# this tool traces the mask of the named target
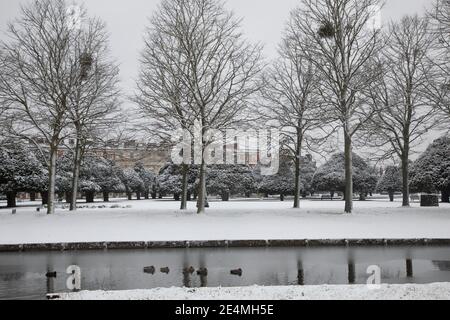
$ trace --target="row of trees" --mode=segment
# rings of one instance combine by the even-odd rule
[[[155,175],[144,167],[142,163],[137,163],[133,168],[123,169],[117,166],[113,161],[88,154],[80,161],[79,181],[75,197],[80,193],[84,195],[87,202],[93,202],[97,193],[102,193],[104,201],[109,201],[109,193],[126,193],[130,200],[134,192],[139,200],[142,196],[148,199],[150,194],[155,192]],[[39,158],[35,150],[26,147],[19,143],[13,143],[0,146],[0,188],[0,192],[7,195],[7,207],[14,207],[16,203],[16,196],[18,192],[40,193],[44,204],[48,204],[48,189],[49,171]],[[73,156],[70,152],[58,157],[56,161],[55,192],[60,198],[65,198],[71,204],[73,197],[73,190],[72,186],[73,176]]]
[[[211,166],[208,171],[208,181],[207,188],[208,194],[221,195],[223,200],[228,200],[231,195],[243,195],[251,193],[261,193],[267,195],[280,195],[281,199],[286,195],[296,195],[295,176],[295,164],[290,157],[284,157],[280,164],[280,169],[276,175],[270,176],[261,176],[259,167],[251,168],[245,165],[235,166]],[[442,192],[442,202],[448,202],[450,195],[450,138],[445,136],[434,141],[418,159],[410,164],[411,168],[409,173],[410,189],[416,193],[429,193]],[[374,193],[387,193],[391,201],[394,201],[394,195],[403,191],[401,166],[389,165],[382,172],[357,154],[353,154],[353,191],[359,194],[361,200],[365,200],[368,195]],[[341,193],[345,195],[345,157],[343,153],[336,153],[317,169],[313,161],[303,161],[300,184],[300,196],[305,196],[320,192],[330,192],[332,196],[336,193]],[[182,189],[182,176],[181,167],[169,163],[161,171],[156,181],[158,190],[163,193],[181,195]],[[187,194],[196,196],[197,185],[198,167],[192,166],[188,176],[189,186]]]
[[[267,196],[272,195],[279,195],[283,201],[285,195],[293,195],[295,191],[294,178],[293,162],[286,158],[281,164],[280,169],[276,175],[266,176],[261,175],[261,171],[259,166],[253,167],[246,165],[214,165],[208,166],[207,181],[206,189],[208,194],[215,195],[220,195],[223,201],[228,201],[231,196],[238,195],[249,196],[254,193],[262,193]],[[162,168],[159,175],[156,180],[158,191],[163,194],[174,194],[176,199],[180,197],[183,191],[182,186],[183,175],[182,166],[177,166],[172,163],[168,163],[165,167]],[[317,167],[314,162],[310,161],[302,167],[302,171],[299,188],[302,195],[305,196],[313,192],[312,185],[312,179]],[[188,200],[192,196],[197,200],[199,183],[198,176],[198,166],[191,166],[188,175]]]
[[[409,177],[410,155],[426,133],[438,125],[437,116],[442,115],[450,119],[449,96],[449,1],[436,0],[433,9],[425,16],[408,16],[384,26],[378,26],[375,17],[382,4],[382,0],[302,0],[300,6],[292,11],[281,40],[278,58],[266,67],[261,55],[262,45],[249,43],[242,32],[239,19],[224,7],[222,0],[162,0],[147,29],[136,93],[133,99],[147,118],[146,127],[159,142],[172,142],[171,135],[179,128],[188,133],[202,153],[197,167],[198,183],[198,213],[204,213],[208,183],[207,157],[215,138],[207,134],[210,129],[225,131],[230,128],[282,128],[281,147],[293,163],[294,206],[298,207],[301,194],[302,154],[305,150],[322,151],[331,137],[342,136],[343,184],[335,186],[345,193],[345,212],[351,212],[354,190],[364,195],[373,181],[371,174],[356,181],[362,163],[353,150],[358,141],[377,149],[379,159],[392,159],[401,161],[403,205],[409,206]],[[72,160],[71,190],[78,190],[82,159],[90,145],[114,121],[118,103],[118,69],[108,52],[108,38],[104,24],[98,19],[88,18],[82,6],[72,14],[65,0],[37,0],[23,8],[21,17],[9,25],[8,40],[0,43],[0,122],[5,134],[30,140],[38,150],[48,173],[48,213],[52,213],[57,179],[57,151],[66,136],[76,139]],[[193,164],[188,160],[181,168],[181,208],[185,210]],[[278,181],[274,175],[272,185],[281,188],[290,185],[291,181]],[[71,208],[75,210],[76,192],[72,192]],[[288,169],[280,165],[279,177]],[[35,137],[45,141],[45,147],[38,143]],[[194,133],[200,127],[200,138]]]
[[[410,188],[414,192],[434,193],[441,192],[443,202],[449,202],[450,192],[450,138],[446,136],[434,141],[418,159],[411,164],[411,169],[409,173]],[[377,192],[387,192],[393,202],[394,193],[402,191],[402,169],[398,166],[388,166],[378,183],[377,188]]]
[[[70,167],[72,171],[71,190],[78,190],[81,162],[86,151],[101,135],[102,130],[109,127],[114,120],[118,105],[118,66],[109,56],[107,31],[104,23],[100,19],[88,17],[85,9],[80,6],[70,6],[63,0],[39,0],[21,8],[21,16],[8,25],[7,40],[0,41],[0,97],[2,134],[8,138],[20,138],[30,141],[39,152],[39,157],[47,171],[48,214],[53,213],[57,183],[57,165],[58,151],[65,139],[71,137],[75,142],[72,148],[73,155]],[[71,210],[76,210],[76,192],[72,193]]]
[[[126,193],[129,199],[135,194],[137,199],[167,195],[174,195],[174,200],[180,200],[182,192],[183,166],[166,163],[157,176],[148,170],[139,162],[132,168],[122,169],[103,157],[88,155],[81,162],[78,192],[83,194],[88,202],[93,202],[96,194],[103,194],[103,201],[109,201],[109,193]],[[285,195],[295,195],[296,191],[295,180],[295,163],[286,156],[281,162],[280,169],[276,175],[262,176],[258,166],[252,168],[246,165],[216,165],[208,167],[207,184],[207,193],[213,195],[220,195],[223,201],[228,201],[232,195],[249,195],[253,193],[261,193],[267,195],[279,195],[282,201]],[[41,193],[45,204],[47,200],[48,170],[38,159],[36,153],[19,144],[11,143],[0,147],[0,162],[4,165],[0,166],[0,192],[7,195],[9,208],[14,206],[17,192]],[[410,177],[412,191],[429,193],[442,192],[442,202],[448,202],[450,194],[450,138],[443,137],[434,141],[418,159],[411,164]],[[305,197],[316,192],[330,192],[332,196],[337,192],[345,193],[345,154],[339,153],[334,155],[318,169],[311,158],[303,159],[300,186],[301,195]],[[376,168],[371,166],[360,156],[353,154],[353,188],[360,196],[360,200],[365,200],[366,196],[374,192],[387,193],[392,202],[395,194],[402,191],[402,172],[400,166],[389,166],[380,174]],[[57,159],[56,192],[60,198],[65,197],[69,203],[72,198],[72,155],[66,154]],[[198,174],[199,166],[191,166],[187,176],[188,186],[188,200],[197,198],[199,185]]]
[[[145,114],[155,122],[154,130],[162,135],[176,128],[182,128],[192,133],[195,121],[199,121],[203,133],[212,128],[223,130],[232,125],[243,124],[251,108],[251,102],[257,101],[256,113],[266,126],[283,127],[282,148],[289,151],[294,164],[295,207],[299,206],[302,151],[308,148],[318,149],[329,137],[338,134],[343,136],[343,154],[335,157],[343,157],[343,178],[322,173],[327,179],[344,182],[335,186],[336,190],[342,190],[345,195],[345,212],[351,212],[354,188],[363,195],[377,182],[369,172],[359,181],[353,181],[358,175],[362,160],[354,155],[354,144],[362,141],[364,145],[376,148],[379,159],[401,160],[403,205],[409,207],[409,170],[411,154],[424,135],[437,125],[436,114],[443,114],[449,119],[448,106],[449,2],[437,0],[433,9],[425,16],[408,16],[382,27],[377,25],[376,16],[382,8],[382,0],[303,0],[300,6],[292,11],[279,47],[279,57],[265,69],[260,68],[260,47],[246,43],[239,29],[239,21],[218,1],[196,0],[165,0],[151,20],[146,37],[146,47],[142,55],[142,68],[136,100]],[[206,164],[201,161],[198,212],[203,212],[206,186]],[[204,134],[201,143],[203,157],[211,142]],[[184,180],[183,190],[187,189],[188,183]]]
[[[161,169],[159,175],[154,174],[145,168],[143,164],[139,162],[132,168],[122,169],[109,160],[104,158],[86,154],[81,163],[77,193],[81,193],[88,203],[94,201],[96,194],[103,194],[103,201],[109,201],[109,193],[126,193],[130,201],[134,193],[139,201],[142,195],[146,200],[151,196],[155,199],[158,192],[160,196],[167,195],[174,195],[175,200],[179,200],[182,192],[183,167],[168,163]],[[256,192],[262,192],[266,194],[279,194],[283,195],[293,194],[294,188],[291,165],[286,161],[277,175],[266,177],[261,176],[258,168],[251,168],[246,165],[218,165],[209,167],[207,190],[209,194],[220,195],[224,201],[228,201],[231,195],[249,195]],[[41,193],[44,204],[48,204],[48,170],[38,158],[35,151],[19,143],[12,143],[0,147],[0,161],[2,165],[0,171],[0,192],[7,195],[7,207],[16,207],[16,197],[18,192]],[[73,156],[70,152],[57,158],[57,166],[55,190],[60,200],[64,198],[70,203],[72,198],[72,172]],[[188,199],[197,198],[199,184],[198,175],[199,166],[192,166],[188,174]],[[311,192],[311,180],[315,170],[315,163],[310,163],[309,170],[302,178],[301,187],[304,194]]]

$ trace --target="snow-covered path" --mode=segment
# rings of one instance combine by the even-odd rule
[[[376,201],[356,202],[353,215],[343,215],[343,201],[302,201],[300,211],[291,208],[292,202],[266,201],[245,201],[211,202],[211,208],[203,215],[195,215],[195,203],[191,202],[187,213],[178,210],[178,203],[174,201],[160,201],[144,200],[142,201],[127,201],[105,204],[106,208],[83,208],[72,214],[66,209],[58,209],[56,215],[48,216],[43,212],[37,213],[34,207],[22,207],[17,209],[17,214],[12,215],[11,210],[4,209],[0,210],[0,244],[118,241],[159,241],[182,240],[221,240],[316,239],[393,238],[450,238],[450,205],[442,203],[440,208],[419,208],[417,203],[410,209],[401,208],[401,202]],[[96,203],[95,206],[100,206],[104,203]],[[121,208],[109,208],[114,205]]]
[[[450,283],[436,283],[438,284],[418,285],[413,284],[393,285],[383,285],[378,289],[370,289],[365,285],[352,285],[332,286],[328,285],[318,286],[297,286],[275,287],[264,287],[260,286],[229,288],[162,288],[147,290],[117,291],[84,291],[77,293],[60,295],[61,299],[66,300],[318,300],[450,300]]]

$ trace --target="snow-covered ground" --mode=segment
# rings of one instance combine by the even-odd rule
[[[268,201],[246,201],[210,202],[211,208],[203,215],[195,215],[195,202],[189,203],[189,209],[186,213],[178,210],[179,202],[164,200],[143,200],[141,201],[120,201],[106,204],[100,203],[90,204],[88,208],[80,209],[75,213],[71,213],[66,209],[58,209],[55,215],[48,216],[42,211],[38,213],[34,207],[23,206],[18,208],[15,215],[11,215],[11,209],[0,209],[0,244],[78,242],[123,241],[211,240],[325,239],[382,238],[450,238],[450,205],[442,203],[440,208],[420,208],[416,202],[411,209],[400,208],[401,202],[376,201],[356,202],[353,215],[343,214],[344,203],[340,201],[302,201],[300,210],[292,210],[292,202]]]
[[[352,285],[332,286],[328,285],[318,286],[302,286],[268,287],[257,286],[229,288],[162,288],[147,290],[115,291],[83,291],[78,293],[62,294],[58,295],[64,300],[357,300],[450,300],[450,283],[435,283],[437,284],[418,285],[414,284],[392,285],[383,285],[378,289],[370,289],[365,285]]]

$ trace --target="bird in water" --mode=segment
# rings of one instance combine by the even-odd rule
[[[160,269],[161,273],[169,274],[170,270],[169,267],[164,267]]]
[[[153,266],[147,266],[149,267],[144,267],[144,273],[152,274],[152,276],[155,272],[155,267]]]
[[[183,273],[186,274],[193,274],[195,271],[194,267],[190,266],[189,268],[187,267],[183,269]]]
[[[208,272],[207,268],[199,268],[201,269],[197,270],[197,275],[203,276],[207,276]]]
[[[230,274],[235,275],[242,276],[242,269],[240,268],[236,269],[232,270],[231,269]]]

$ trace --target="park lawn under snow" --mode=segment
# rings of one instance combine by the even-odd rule
[[[437,284],[418,285],[414,284],[388,285],[384,284],[378,289],[370,289],[365,285],[337,285],[269,287],[257,286],[229,288],[161,288],[146,290],[116,291],[84,291],[76,293],[60,294],[61,299],[66,300],[450,300],[450,283],[435,283]]]
[[[216,240],[258,240],[281,239],[321,239],[390,238],[394,239],[407,238],[450,238],[450,205],[442,203],[440,208],[420,208],[417,203],[411,208],[401,208],[401,202],[375,201],[355,202],[354,214],[343,214],[344,203],[340,201],[302,201],[300,210],[292,210],[292,202],[269,201],[265,200],[246,201],[212,202],[204,215],[195,214],[195,203],[190,201],[188,212],[181,212],[178,208],[179,202],[164,200],[143,200],[141,201],[120,201],[106,204],[102,203],[89,204],[90,208],[79,209],[75,214],[65,209],[58,209],[54,215],[47,216],[43,211],[37,213],[34,207],[19,207],[15,215],[11,215],[11,209],[0,209],[0,244],[122,241]],[[108,208],[91,208],[104,205]],[[121,208],[109,208],[114,205]]]

